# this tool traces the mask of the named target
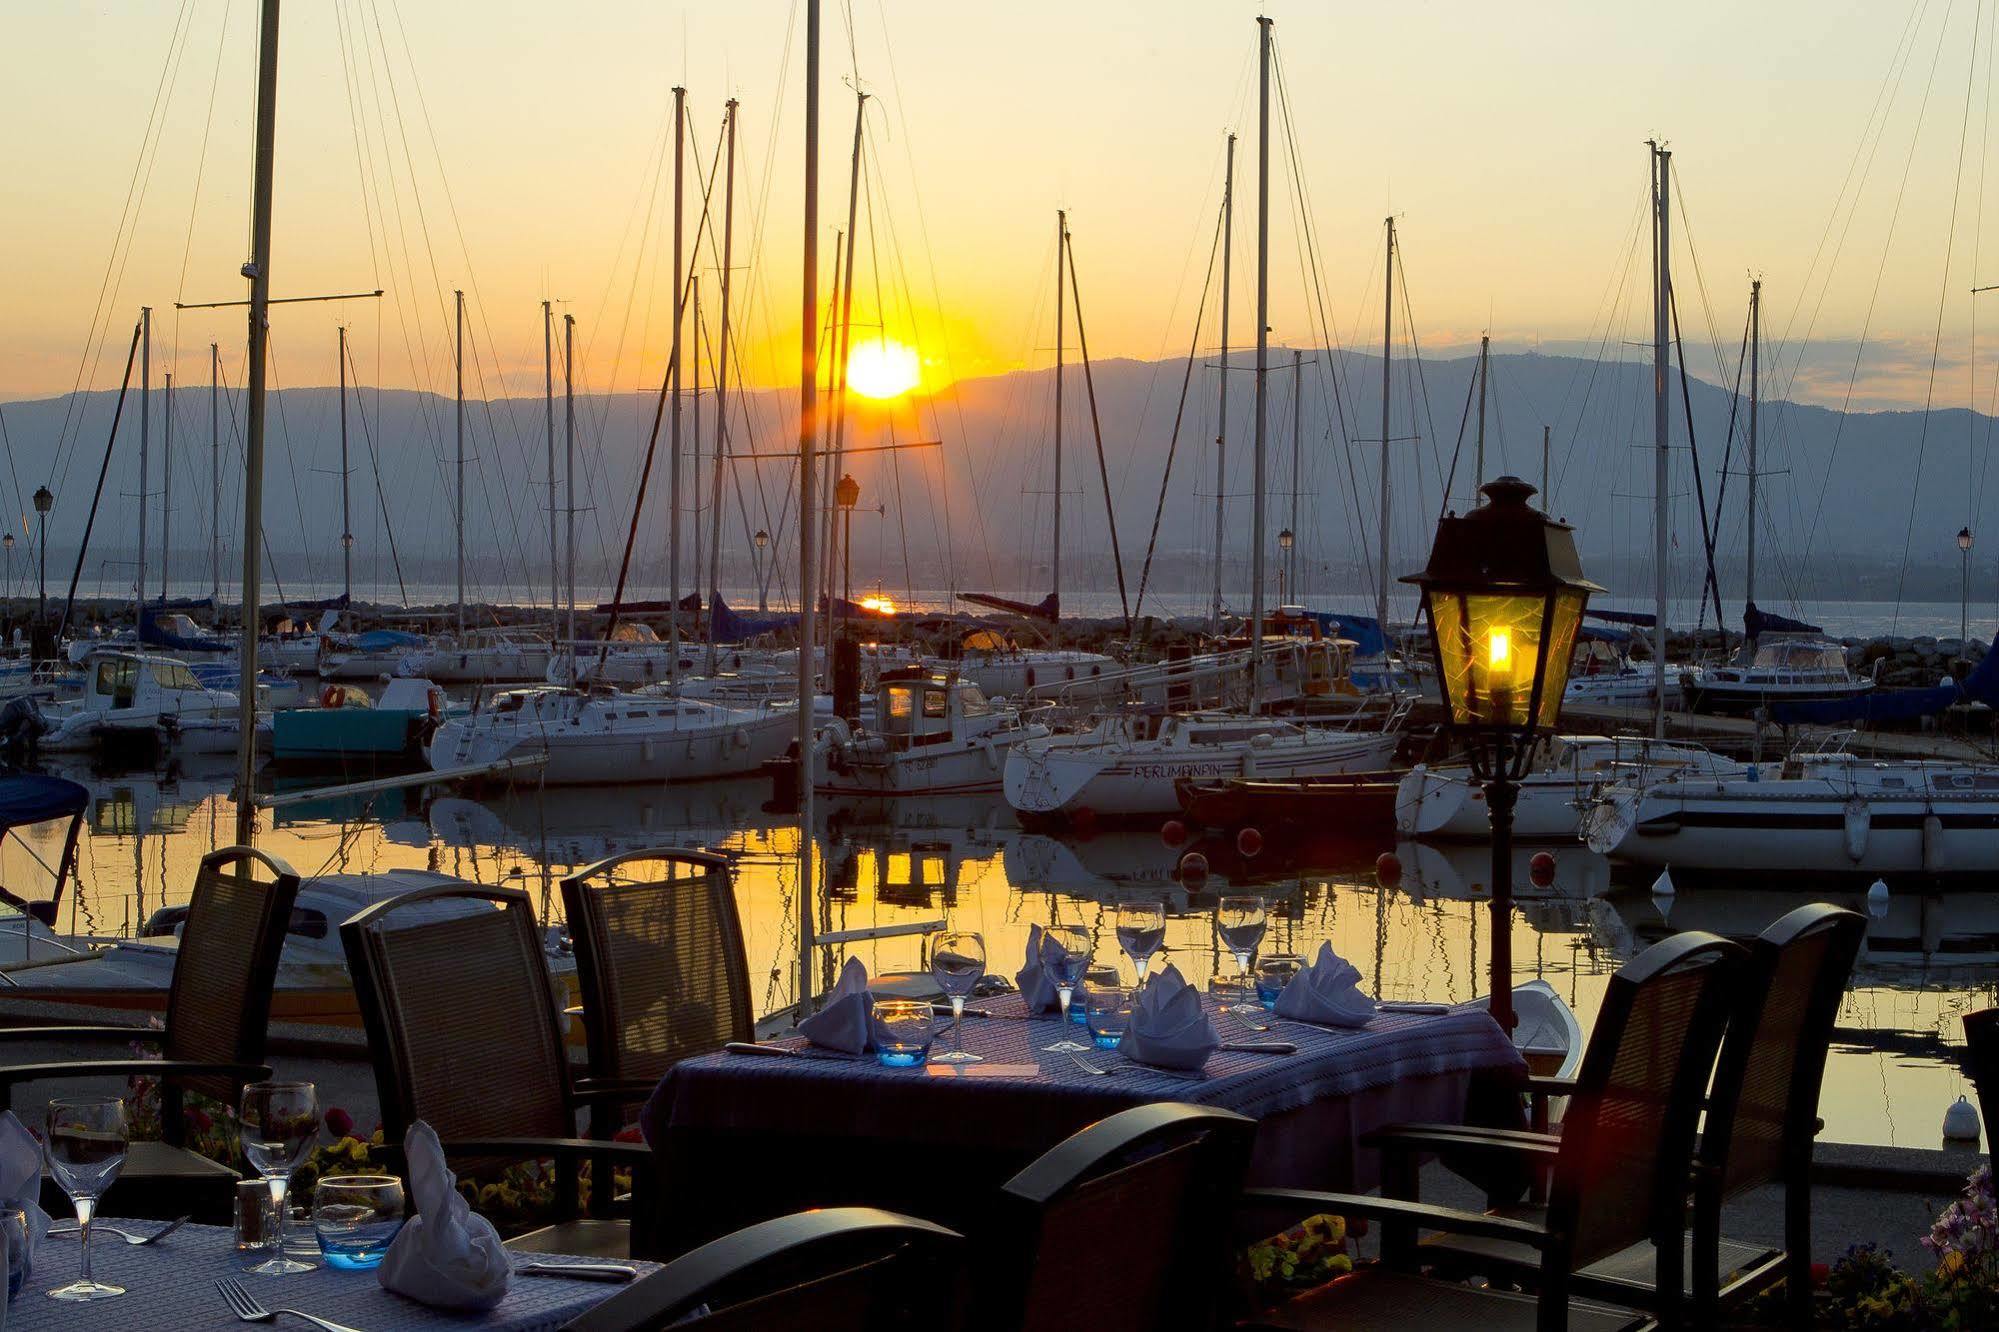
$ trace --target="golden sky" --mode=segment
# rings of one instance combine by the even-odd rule
[[[1668,11],[1592,3],[1341,6],[1270,0],[1331,321],[1347,344],[1379,339],[1381,217],[1399,216],[1415,329],[1427,352],[1461,349],[1488,327],[1502,346],[1595,346],[1613,309],[1610,348],[1647,335],[1640,222],[1647,136],[1671,140],[1692,235],[1677,246],[1683,319],[1697,373],[1739,342],[1749,274],[1765,277],[1768,340],[1871,341],[1858,400],[1923,402],[1942,299],[1939,403],[1966,401],[1974,281],[1999,281],[1999,208],[1983,216],[1993,5],[1684,2]],[[279,384],[330,383],[334,321],[349,319],[363,378],[450,391],[449,292],[468,289],[475,394],[539,391],[542,298],[578,319],[579,382],[595,389],[655,385],[665,345],[670,170],[657,170],[672,84],[689,88],[689,232],[727,96],[742,100],[736,253],[738,334],[750,380],[777,384],[796,372],[803,5],[781,1],[551,5],[495,0],[334,0],[288,6],[284,14],[273,284],[280,296],[388,287],[383,303],[288,307],[273,318]],[[1235,342],[1253,337],[1255,5],[1231,2],[972,5],[859,0],[826,6],[821,212],[824,270],[844,217],[854,69],[869,92],[873,220],[865,211],[856,314],[919,346],[927,385],[1048,361],[1055,209],[1069,208],[1093,356],[1183,353],[1219,201],[1224,131],[1239,130]],[[207,341],[240,360],[240,313],[173,313],[173,303],[244,295],[255,0],[41,1],[9,13],[5,61],[8,299],[0,305],[0,398],[111,386],[138,305],[156,307],[156,366],[204,379]],[[1284,139],[1273,149],[1272,339],[1315,343]],[[1838,400],[1852,371],[1836,356],[1799,379],[1799,392]],[[699,261],[712,334],[718,259],[705,249]]]

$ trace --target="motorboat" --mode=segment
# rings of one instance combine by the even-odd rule
[[[499,692],[483,710],[444,722],[434,734],[426,755],[433,769],[495,764],[505,759],[541,756],[546,762],[521,771],[519,780],[549,784],[600,784],[707,780],[748,775],[786,751],[796,732],[795,704],[775,703],[739,708],[661,694],[625,693],[602,687],[583,689],[542,685]]]
[[[398,677],[388,681],[377,699],[357,685],[328,683],[322,687],[316,707],[281,708],[273,714],[273,756],[280,761],[294,762],[369,756],[420,756],[432,729],[446,718],[448,709],[443,690],[428,680]]]
[[[813,789],[825,794],[862,796],[881,795],[944,796],[1000,793],[1007,752],[1017,742],[1045,739],[1050,733],[1046,726],[1021,720],[1019,713],[990,703],[980,686],[967,679],[912,670],[882,677],[873,699],[873,726],[853,731],[836,717],[823,727],[813,753]]]
[[[240,738],[238,694],[205,686],[182,660],[155,653],[99,647],[85,658],[82,692],[78,698],[34,705],[38,733],[33,742],[42,752],[80,752],[118,743],[163,743],[184,753],[234,751]]]
[[[1793,756],[1773,771],[1752,764],[1740,775],[1687,773],[1673,780],[1614,789],[1601,796],[1585,817],[1582,831],[1591,848],[1632,864],[1702,871],[1738,871],[1765,874],[1944,874],[1987,871],[1999,861],[1999,766],[1947,760],[1876,761],[1834,748]]]
[[[1184,779],[1214,781],[1229,777],[1284,778],[1379,770],[1387,765],[1400,741],[1400,723],[1407,706],[1397,708],[1383,726],[1309,726],[1288,719],[1219,711],[1177,713],[1141,706],[1113,710],[1082,731],[1016,743],[1009,750],[1003,774],[1003,792],[1015,811],[1027,815],[1075,815],[1086,809],[1094,815],[1120,817],[1175,813],[1180,807],[1174,784]]]
[[[1762,641],[1748,662],[1713,665],[1682,674],[1681,685],[1687,705],[1691,711],[1746,714],[1781,703],[1814,702],[1854,697],[1874,688],[1872,679],[1854,674],[1848,667],[1844,647],[1836,641],[1816,636],[1780,636]]]
[[[1564,704],[1624,706],[1652,703],[1657,693],[1658,674],[1649,663],[1633,663],[1622,643],[1598,630],[1586,629],[1574,652],[1569,678],[1564,691]]]
[[[1720,777],[1742,775],[1746,766],[1696,746],[1641,738],[1588,735],[1559,735],[1538,740],[1530,769],[1517,785],[1513,835],[1520,840],[1574,840],[1583,814],[1603,791],[1613,786],[1636,786],[1689,774]],[[1395,828],[1403,836],[1440,839],[1485,840],[1492,834],[1483,784],[1466,765],[1417,766],[1403,777],[1396,795]]]

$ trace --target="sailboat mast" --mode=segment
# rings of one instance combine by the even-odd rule
[[[1216,466],[1213,572],[1210,613],[1211,631],[1219,633],[1223,609],[1223,589],[1226,493],[1226,448],[1229,366],[1234,158],[1236,136],[1231,131],[1226,138],[1223,207],[1222,284],[1220,316],[1218,391],[1218,422],[1215,442]]]
[[[1391,539],[1390,470],[1390,392],[1392,322],[1395,254],[1395,222],[1391,215],[1386,219],[1384,315],[1382,354],[1381,433],[1379,523],[1380,545],[1376,607],[1377,619],[1385,640],[1388,629],[1388,600]]]
[[[681,521],[681,380],[685,285],[684,280],[684,209],[685,87],[673,88],[675,134],[673,212],[673,266],[674,316],[670,356],[671,400],[669,466],[669,681],[677,689],[679,674],[680,527]]]
[[[1654,609],[1654,682],[1653,737],[1665,737],[1667,607],[1667,567],[1669,555],[1668,351],[1667,313],[1670,296],[1670,235],[1669,228],[1670,152],[1652,144],[1655,263],[1654,300]]]
[[[1053,552],[1051,574],[1053,603],[1057,625],[1060,619],[1062,544],[1064,340],[1065,330],[1065,264],[1067,241],[1066,210],[1058,210],[1058,245],[1056,257],[1056,341],[1053,461]]]
[[[221,561],[220,553],[221,503],[218,397],[219,377],[219,344],[211,342],[211,380],[209,397],[211,437],[211,597],[219,602]]]
[[[560,566],[558,558],[556,524],[555,520],[557,491],[553,385],[552,303],[545,299],[542,303],[544,316],[545,426],[549,508],[549,546],[551,589],[551,620],[560,606]]]
[[[1750,308],[1751,326],[1749,424],[1748,429],[1748,477],[1745,571],[1745,605],[1754,605],[1757,542],[1758,434],[1758,417],[1760,381],[1760,296],[1761,280],[1752,280]]]
[[[835,363],[833,367],[834,412],[831,430],[832,448],[824,468],[825,492],[830,501],[837,493],[835,488],[844,468],[844,436],[848,410],[848,369],[851,346],[854,270],[858,244],[857,222],[858,188],[867,94],[856,88],[856,113],[850,158],[849,200],[846,220],[844,261],[836,245],[835,268],[838,273],[840,310],[834,334]],[[844,535],[830,505],[824,534],[826,602],[827,681],[831,681],[835,604],[838,591],[834,579],[840,566],[839,547]],[[849,514],[844,538],[851,540],[851,518]],[[851,552],[847,551],[847,563],[850,568]]]
[[[688,474],[693,495],[691,507],[692,530],[690,547],[693,557],[691,587],[697,602],[695,629],[699,629],[703,582],[702,507],[700,495],[700,451],[702,435],[700,410],[703,330],[698,272],[690,272],[691,306],[690,359],[692,364],[691,413],[689,437],[692,453]],[[695,267],[690,260],[690,270]]]
[[[1477,497],[1485,482],[1485,434],[1489,372],[1489,335],[1482,335],[1480,356],[1478,368],[1479,388],[1478,415],[1475,454],[1475,477],[1473,505],[1478,502]]]
[[[1296,552],[1298,539],[1299,517],[1298,513],[1302,443],[1302,352],[1294,350],[1293,367],[1293,427],[1291,481],[1288,530],[1293,534],[1291,545],[1285,551],[1285,584],[1292,602],[1302,603],[1297,577]]]
[[[171,490],[173,411],[173,375],[171,371],[164,374],[165,390],[162,471],[163,482],[162,503],[162,531],[161,600],[163,607],[169,591],[169,566],[171,551],[170,529],[171,525]]]
[[[340,405],[339,412],[342,511],[343,593],[351,607],[352,598],[352,549],[354,540],[351,528],[349,473],[349,445],[347,423],[347,328],[343,325],[338,328],[339,380]]]
[[[737,99],[730,98],[725,105],[726,162],[721,285],[721,306],[715,391],[717,403],[712,485],[710,505],[713,517],[711,521],[706,672],[712,675],[717,669],[717,647],[713,606],[719,594],[719,570],[724,463],[727,449],[727,407],[726,384],[730,350],[731,282]]]
[[[455,455],[456,483],[454,515],[455,525],[457,628],[462,645],[466,629],[466,595],[464,533],[465,491],[464,348],[464,295],[462,290],[455,290],[455,358],[456,374],[455,407],[456,449]]]
[[[576,640],[575,614],[576,610],[575,507],[574,481],[575,439],[574,429],[575,419],[573,384],[573,338],[574,316],[566,313],[564,321],[565,337],[564,363],[565,369],[565,457],[564,494],[567,591],[567,619],[565,636],[573,645]]]
[[[799,399],[799,583],[800,594],[797,725],[799,834],[798,839],[799,1014],[809,1011],[814,927],[813,843],[814,839],[812,760],[814,738],[813,627],[809,597],[816,584],[814,540],[815,502],[814,488],[818,330],[817,263],[821,0],[807,0],[801,307],[801,369]]]
[[[262,0],[255,131],[253,205],[246,380],[246,418],[242,598],[240,650],[238,778],[235,796],[238,845],[250,845],[255,831],[256,684],[260,589],[261,522],[266,404],[267,317],[270,286],[271,229],[279,21],[279,0]]]
[[[1543,505],[1548,509],[1552,509],[1553,505],[1551,489],[1550,458],[1550,449],[1551,427],[1544,423],[1542,458],[1543,483],[1541,488]]]
[[[1258,172],[1257,309],[1254,396],[1252,566],[1251,571],[1250,708],[1253,715],[1261,711],[1264,617],[1268,337],[1269,145],[1269,95],[1272,19],[1258,16],[1260,44]]]
[[[141,382],[141,428],[139,462],[137,545],[138,549],[137,571],[134,583],[134,635],[137,640],[143,608],[147,575],[147,529],[150,470],[149,466],[150,420],[150,307],[142,307]]]

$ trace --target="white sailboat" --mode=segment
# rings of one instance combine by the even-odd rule
[[[1015,710],[996,707],[972,681],[921,672],[882,680],[874,698],[873,725],[853,732],[837,717],[827,723],[813,752],[813,782],[818,792],[835,795],[957,796],[1000,793],[1007,753],[1016,742],[1044,739],[1051,733],[1045,725],[1023,721]]]
[[[1718,777],[1741,776],[1747,765],[1715,755],[1697,746],[1664,743],[1642,738],[1563,734],[1539,740],[1532,768],[1520,781],[1513,833],[1522,841],[1575,839],[1583,816],[1609,787],[1636,787],[1689,774]],[[1488,841],[1492,826],[1485,805],[1484,784],[1465,766],[1432,767],[1419,764],[1403,777],[1396,794],[1395,819],[1397,833],[1409,837]]]

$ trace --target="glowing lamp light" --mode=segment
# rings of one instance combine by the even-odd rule
[[[916,353],[909,347],[889,339],[875,339],[855,346],[849,355],[846,374],[847,387],[857,394],[870,399],[885,400],[899,397],[916,388],[921,380],[921,365]]]

